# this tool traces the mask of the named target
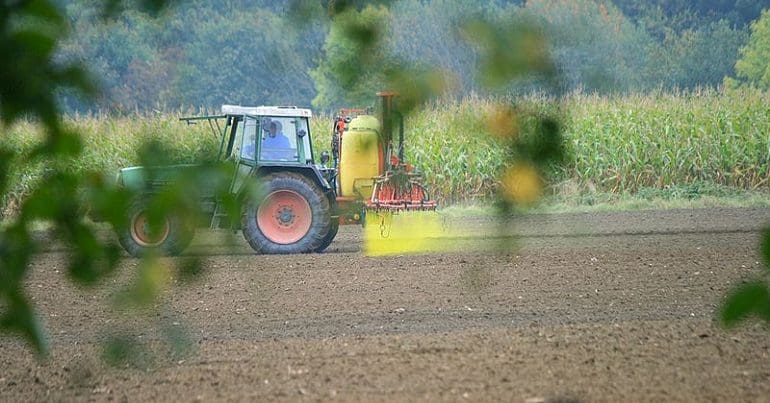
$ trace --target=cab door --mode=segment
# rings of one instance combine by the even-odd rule
[[[244,116],[239,128],[237,130],[232,152],[232,156],[236,163],[235,176],[232,183],[230,191],[233,193],[237,193],[241,191],[246,180],[252,176],[256,164],[255,159],[257,148],[257,133],[259,125],[259,121],[256,117],[250,116]]]

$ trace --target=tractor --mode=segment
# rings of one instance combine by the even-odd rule
[[[221,114],[181,118],[191,124],[206,120],[217,136],[221,137],[219,157],[234,167],[228,191],[234,196],[246,191],[248,181],[256,181],[261,187],[260,197],[242,197],[240,220],[228,220],[222,200],[217,197],[214,189],[199,189],[202,218],[193,223],[173,217],[164,218],[160,229],[149,227],[148,202],[152,194],[165,186],[182,172],[193,169],[194,165],[179,165],[164,167],[132,167],[120,169],[117,183],[138,193],[125,216],[126,224],[118,235],[119,242],[130,255],[140,256],[151,250],[167,255],[177,255],[191,243],[196,226],[219,229],[239,230],[256,253],[281,254],[321,252],[328,247],[336,235],[340,224],[364,223],[366,214],[380,214],[416,210],[435,210],[437,204],[430,199],[422,181],[422,176],[404,161],[403,117],[395,110],[396,93],[377,93],[381,100],[381,115],[379,119],[359,109],[342,110],[334,119],[332,145],[333,163],[330,167],[330,154],[324,151],[320,157],[321,164],[315,164],[309,121],[312,115],[311,110],[292,107],[222,105]],[[394,146],[393,131],[398,127],[398,148]],[[147,174],[151,168],[153,176]]]

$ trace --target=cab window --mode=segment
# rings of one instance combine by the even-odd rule
[[[308,119],[306,118],[296,118],[297,129],[297,133],[300,143],[299,148],[301,148],[303,152],[303,156],[306,162],[312,163],[312,152],[310,138],[309,134]]]
[[[260,160],[267,161],[287,161],[294,162],[298,161],[299,157],[297,146],[297,126],[295,118],[287,117],[264,117],[261,122],[260,151]]]
[[[256,119],[248,117],[246,117],[242,126],[243,128],[243,142],[240,154],[241,159],[245,159],[254,161],[255,157],[257,131],[258,123]]]

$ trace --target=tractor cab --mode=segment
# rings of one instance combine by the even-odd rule
[[[252,166],[266,164],[290,165],[295,164],[300,165],[313,164],[313,155],[309,132],[309,119],[311,115],[311,110],[292,107],[279,107],[267,106],[249,107],[230,105],[222,105],[222,116],[188,118],[186,120],[208,118],[224,118],[225,122],[220,149],[220,158],[239,161],[246,165]]]

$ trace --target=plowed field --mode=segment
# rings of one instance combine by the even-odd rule
[[[195,284],[173,287],[154,310],[120,314],[109,301],[132,280],[138,261],[126,257],[119,274],[93,289],[76,288],[65,278],[65,251],[53,246],[37,260],[27,284],[50,335],[52,356],[41,362],[20,340],[0,337],[0,401],[321,401],[628,401],[770,401],[770,330],[752,321],[728,331],[715,324],[715,310],[729,288],[763,272],[757,250],[761,228],[770,221],[770,210],[712,209],[524,216],[506,230],[518,235],[517,246],[502,253],[478,252],[495,223],[491,218],[454,219],[468,234],[454,252],[369,258],[362,253],[361,228],[346,226],[324,254],[285,256],[255,256],[241,239],[231,248],[222,246],[216,234],[199,235],[190,253],[206,255],[206,274]],[[135,336],[151,353],[136,351],[124,367],[110,368],[101,358],[105,338],[121,332]],[[189,349],[171,354],[166,340],[169,333],[187,341]]]

